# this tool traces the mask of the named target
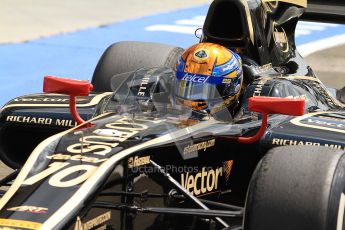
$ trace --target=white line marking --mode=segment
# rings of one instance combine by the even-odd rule
[[[203,16],[194,16],[193,19],[198,20],[205,21],[206,17],[205,15]]]
[[[184,26],[170,25],[166,25],[163,24],[159,25],[155,25],[146,27],[145,30],[150,31],[160,31],[171,32],[187,34],[194,34],[197,27],[193,26]]]
[[[312,33],[312,31],[308,30],[297,30],[296,28],[295,35],[296,39],[297,37],[302,36],[308,35]]]
[[[297,49],[302,56],[307,56],[318,51],[319,51],[337,46],[344,44],[345,44],[345,32],[344,34],[338,35],[331,37],[326,38],[298,46]]]
[[[204,23],[205,22],[200,20],[196,20],[182,19],[184,20],[179,20],[175,21],[176,24],[181,25],[185,25],[198,26],[202,27]]]
[[[321,31],[326,29],[326,27],[325,26],[317,25],[308,25],[301,24],[297,25],[297,30],[314,30]]]
[[[340,26],[338,24],[324,23],[311,22],[305,21],[301,21],[297,23],[299,24],[297,25],[316,25],[328,27],[336,27]]]

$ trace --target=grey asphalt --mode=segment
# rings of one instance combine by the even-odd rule
[[[12,43],[21,42],[37,38],[75,31],[77,30],[109,24],[115,22],[133,18],[165,12],[182,8],[190,7],[211,2],[211,0],[117,0],[26,0],[0,0],[0,43]]]
[[[345,45],[324,50],[310,55],[306,59],[307,61],[318,76],[325,85],[339,89],[345,86]]]
[[[49,0],[0,0],[0,44],[6,44],[24,42],[32,39],[70,32],[87,28],[100,26],[127,19],[164,12],[211,2],[211,0],[152,0],[128,0],[124,1],[116,0]],[[345,65],[345,46],[341,46],[315,53],[307,57],[307,60],[314,70],[325,84],[337,88],[342,88],[345,84],[344,63]],[[0,162],[0,178],[12,171]]]

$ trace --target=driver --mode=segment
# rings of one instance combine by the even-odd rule
[[[194,114],[193,118],[197,120],[203,119],[210,116],[221,119],[227,120],[232,118],[236,112],[239,104],[239,98],[243,80],[242,61],[239,55],[225,47],[217,44],[209,43],[199,43],[188,48],[182,55],[177,64],[175,95],[176,104],[188,107],[192,109]]]

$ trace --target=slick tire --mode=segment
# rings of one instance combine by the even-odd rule
[[[119,42],[108,47],[101,57],[96,67],[91,81],[94,87],[94,92],[102,92],[111,91],[111,78],[115,75],[134,71],[140,68],[161,67],[168,67],[175,68],[178,59],[181,55],[183,51],[183,48],[163,44],[143,42],[125,41],[127,42]],[[119,85],[123,80],[124,79],[119,79]]]
[[[291,146],[287,147],[280,147],[272,149],[263,158],[258,165],[252,177],[247,194],[244,221],[244,230],[305,230],[309,229],[314,230],[341,230],[345,229],[343,223],[345,203],[345,197],[344,193],[345,183],[345,160],[344,151],[322,147],[310,146]]]

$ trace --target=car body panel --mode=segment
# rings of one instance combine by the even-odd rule
[[[238,52],[255,60],[259,65],[243,64],[246,76],[244,87],[236,112],[223,114],[198,120],[192,118],[193,112],[174,113],[173,91],[169,91],[169,87],[173,86],[174,72],[166,68],[141,69],[129,74],[114,91],[77,98],[77,109],[87,122],[76,126],[69,113],[67,96],[52,94],[29,95],[13,99],[2,108],[0,120],[0,158],[9,166],[21,169],[16,179],[0,201],[0,226],[28,229],[93,229],[97,228],[122,229],[161,229],[168,226],[172,229],[182,229],[192,226],[196,229],[210,229],[218,227],[212,219],[196,216],[181,215],[181,210],[196,207],[181,191],[186,191],[189,195],[205,202],[244,207],[248,185],[257,164],[270,148],[285,145],[314,145],[340,149],[345,149],[345,117],[344,104],[337,100],[317,78],[310,67],[297,52],[294,41],[294,31],[298,20],[305,10],[306,1],[298,0],[270,1],[244,1],[216,0],[211,6],[205,23],[202,41],[219,43],[233,48],[238,44]],[[300,117],[281,115],[270,115],[268,129],[260,141],[249,144],[238,143],[236,138],[253,136],[261,126],[261,115],[248,110],[248,99],[254,96],[262,96],[292,98],[304,98],[306,103],[305,115]],[[231,31],[216,31],[214,22],[223,19],[222,7],[234,7],[241,19],[238,29],[243,29],[242,37],[236,39]],[[161,207],[174,213],[156,213],[145,214],[145,207]],[[240,214],[232,218],[223,218],[229,223],[241,226]],[[162,166],[163,172],[159,171],[155,165]],[[145,77],[145,88],[140,86]],[[177,208],[175,213],[168,208]]]

